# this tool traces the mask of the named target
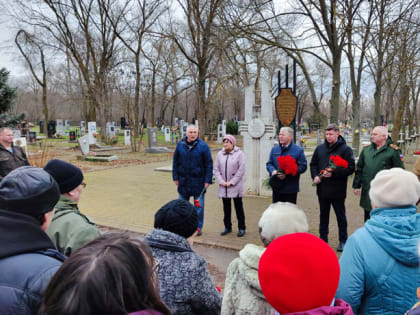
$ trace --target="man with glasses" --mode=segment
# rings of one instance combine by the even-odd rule
[[[77,203],[79,202],[83,188],[87,187],[83,181],[84,177],[82,171],[77,167],[67,162],[53,158],[44,168],[56,181],[59,187],[61,195],[58,203],[55,207],[55,213],[52,222],[47,231],[47,233],[52,240],[58,250],[66,256],[70,256],[72,252],[94,239],[100,236],[100,232],[93,222],[86,216],[79,211]]]

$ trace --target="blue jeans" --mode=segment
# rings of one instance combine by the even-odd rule
[[[205,196],[204,192],[199,199],[200,207],[196,208],[198,216],[198,227],[201,231],[202,230],[204,219],[204,194]],[[179,194],[179,199],[183,199],[184,200],[189,201],[190,197],[194,197],[194,200],[199,197],[198,196],[181,196],[183,195]]]

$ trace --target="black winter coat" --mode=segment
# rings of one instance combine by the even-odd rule
[[[346,145],[346,142],[342,136],[339,136],[337,142],[330,147],[326,139],[323,144],[319,145],[315,150],[310,163],[311,178],[313,179],[320,174],[319,173],[330,165],[330,156],[338,155],[349,163],[347,168],[337,167],[332,173],[332,178],[322,178],[322,182],[317,185],[317,195],[322,198],[337,199],[341,199],[346,198],[347,184],[347,178],[355,171],[355,162],[352,149]]]
[[[21,147],[17,146],[12,146],[13,150],[13,153],[10,152],[0,144],[0,180],[13,170],[19,167],[29,165],[26,155]]]

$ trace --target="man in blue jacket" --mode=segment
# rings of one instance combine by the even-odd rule
[[[28,166],[24,166],[14,170],[4,177],[0,183],[0,311],[1,315],[15,315],[38,314],[44,292],[50,279],[66,258],[57,251],[45,231],[51,222],[54,212],[54,207],[58,201],[60,194],[58,186],[54,179],[42,169]]]
[[[198,199],[200,206],[196,207],[199,221],[198,228],[198,235],[201,235],[204,219],[204,200],[205,190],[212,181],[213,165],[212,158],[209,147],[205,142],[198,138],[198,129],[193,125],[188,125],[186,132],[186,136],[178,143],[174,154],[172,175],[178,191],[180,199],[189,200],[191,196],[196,200]]]
[[[299,181],[300,175],[306,171],[307,167],[307,162],[302,148],[292,143],[293,135],[293,129],[289,127],[281,127],[279,135],[279,145],[274,146],[271,151],[269,159],[266,165],[267,170],[270,176],[271,176],[270,183],[273,193],[272,197],[273,203],[280,201],[285,202],[290,202],[296,204],[297,198],[297,194],[299,191]],[[296,160],[298,168],[297,174],[295,176],[291,175],[286,175],[280,172],[279,171],[279,167],[277,159],[280,156],[286,156],[289,155]]]

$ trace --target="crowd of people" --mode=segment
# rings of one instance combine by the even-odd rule
[[[258,223],[261,245],[246,244],[228,267],[223,291],[216,287],[210,275],[205,259],[194,252],[194,239],[201,234],[204,224],[204,195],[215,174],[224,213],[222,236],[232,232],[231,208],[232,198],[238,222],[237,237],[244,237],[246,229],[243,200],[244,154],[236,145],[235,136],[224,136],[222,150],[218,152],[214,166],[208,145],[198,137],[196,126],[188,126],[186,137],[177,145],[173,162],[173,177],[180,197],[163,205],[154,215],[154,229],[142,240],[123,233],[101,233],[92,221],[78,209],[78,203],[85,185],[82,171],[74,165],[57,159],[50,160],[43,169],[17,163],[0,182],[0,314],[88,315],[93,314],[127,315],[194,314],[404,314],[419,315],[420,307],[416,297],[420,295],[420,218],[416,205],[420,198],[420,182],[414,173],[404,170],[397,147],[392,145],[385,128],[375,127],[372,133],[372,144],[363,149],[357,163],[334,123],[326,127],[326,141],[316,148],[310,163],[311,176],[316,186],[320,210],[319,237],[309,234],[309,225],[304,210],[296,205],[300,176],[308,166],[302,149],[292,143],[292,130],[287,127],[280,129],[279,142],[271,151],[267,167],[273,192],[273,202],[263,213]],[[348,176],[356,172],[353,184],[356,195],[362,193],[361,205],[365,212],[365,224],[348,238],[344,203]],[[329,211],[332,205],[337,216],[341,256],[340,261],[328,242]],[[10,143],[7,128],[0,129],[0,150],[10,166],[19,151],[11,144],[7,149],[3,141]],[[289,155],[296,164],[290,174],[279,157]]]

